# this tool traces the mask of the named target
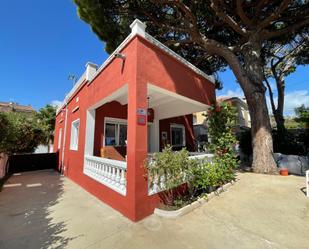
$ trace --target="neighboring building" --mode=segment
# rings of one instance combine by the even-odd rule
[[[229,103],[234,107],[236,108],[237,113],[236,126],[241,127],[251,128],[251,120],[248,108],[248,106],[245,99],[244,98],[242,99],[238,97],[227,97],[221,96],[217,98],[217,102],[225,102]]]
[[[57,111],[54,146],[54,151],[59,153],[59,169],[66,175],[88,191],[132,220],[136,221],[153,213],[154,208],[158,206],[160,199],[156,189],[149,187],[144,166],[149,154],[160,151],[168,143],[176,150],[186,147],[189,151],[194,151],[193,113],[207,109],[215,100],[215,87],[213,79],[191,64],[145,32],[145,25],[136,19],[131,25],[131,33],[123,42],[99,68],[91,63],[87,63],[85,72],[67,96]]]
[[[11,102],[0,102],[0,112],[10,112],[12,111],[22,113],[28,114],[32,114],[36,112],[35,111],[31,105],[25,106],[26,105],[21,105],[17,103]]]
[[[236,108],[237,114],[236,127],[237,127],[236,131],[238,131],[243,128],[250,128],[251,126],[251,121],[249,112],[247,104],[245,100],[237,97],[229,97],[221,96],[217,98],[217,103],[223,102],[227,102],[229,103]],[[196,145],[199,149],[202,149],[203,145],[208,142],[207,121],[206,116],[207,112],[203,110],[203,112],[194,113],[193,115],[194,133]]]

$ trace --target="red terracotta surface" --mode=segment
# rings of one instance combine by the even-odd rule
[[[152,213],[159,201],[158,195],[148,196],[148,187],[143,166],[147,153],[147,125],[137,125],[137,108],[147,109],[147,83],[151,83],[171,91],[210,105],[215,99],[214,85],[167,54],[140,37],[135,36],[121,52],[126,55],[125,65],[122,70],[122,60],[116,58],[95,78],[91,84],[85,84],[68,100],[68,117],[65,121],[65,109],[57,114],[55,131],[54,150],[59,152],[59,168],[63,157],[65,169],[64,174],[92,194],[134,221],[139,220]],[[83,168],[85,144],[86,110],[128,83],[128,103],[127,107],[128,129],[127,170],[127,195],[123,196],[83,174]],[[113,117],[124,118],[126,114],[125,108],[120,107],[118,103],[110,103],[111,106],[119,106],[115,108],[107,108],[103,107],[98,109],[96,119],[94,152],[97,154],[103,134],[102,118],[113,114]],[[70,150],[70,144],[71,122],[80,118],[79,142],[77,151]],[[62,155],[63,141],[58,151],[58,144],[59,130],[62,126],[62,141],[64,137],[64,125],[67,121],[66,139],[64,155]],[[188,127],[192,124],[192,117],[186,116]],[[190,137],[187,137],[188,144],[191,144]],[[71,112],[78,106],[78,111]],[[188,128],[187,136],[191,136]],[[80,101],[75,101],[78,96]]]

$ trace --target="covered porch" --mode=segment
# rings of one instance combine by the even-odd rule
[[[87,114],[84,167],[84,174],[112,189],[125,197],[128,191],[127,184],[130,180],[129,170],[138,169],[139,175],[134,175],[134,177],[143,178],[145,174],[143,166],[148,157],[149,159],[152,153],[159,152],[169,143],[175,151],[185,147],[193,153],[189,154],[191,158],[202,158],[210,155],[194,152],[194,140],[192,113],[208,109],[208,105],[148,83],[145,90],[147,90],[143,100],[143,108],[135,108],[130,114],[130,106],[132,106],[133,99],[129,97],[129,92],[128,85],[125,85],[106,98],[103,99],[88,109]],[[147,181],[143,186],[148,189],[138,189],[142,192],[145,190],[147,197],[158,192],[153,189],[149,189]]]

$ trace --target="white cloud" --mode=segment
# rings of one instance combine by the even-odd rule
[[[289,92],[285,94],[284,109],[284,115],[287,116],[293,116],[294,114],[294,110],[295,108],[301,106],[303,103],[305,106],[309,106],[309,91],[305,90],[298,90],[300,91],[295,91]],[[267,104],[269,109],[269,113],[272,113],[272,109],[271,108],[269,95],[267,95]],[[277,101],[278,99],[276,95],[274,98],[275,105],[277,106]]]
[[[53,100],[52,102],[51,100],[51,105],[57,108],[58,107],[61,105],[62,101],[57,100]]]
[[[303,104],[306,106],[309,106],[309,91],[305,90],[299,90],[301,91],[296,91],[290,92],[285,94],[284,113],[286,115],[292,115],[294,114],[294,110],[297,106],[298,107]]]
[[[285,95],[284,111],[284,115],[294,115],[294,109],[299,106],[303,104],[306,106],[309,106],[309,91],[307,90],[299,90],[295,91],[287,92]],[[223,96],[236,97],[243,98],[244,96],[243,91],[239,88],[234,89],[236,90],[231,90],[229,89],[223,94],[217,97]],[[266,92],[267,104],[269,109],[269,113],[272,113],[268,91]],[[277,103],[277,96],[274,96],[275,106]]]
[[[222,94],[223,95],[218,95],[217,97],[225,96],[226,98],[226,96],[231,97],[236,97],[243,98],[244,96],[243,92],[239,87],[234,90],[231,90],[229,89]]]

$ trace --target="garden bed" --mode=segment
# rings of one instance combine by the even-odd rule
[[[212,199],[216,196],[225,191],[235,183],[235,181],[230,181],[232,182],[227,183],[208,194],[204,197],[199,198],[195,201],[176,210],[171,210],[171,207],[165,206],[161,208],[156,208],[153,213],[161,217],[168,218],[176,218],[184,215],[188,213],[201,206]]]

